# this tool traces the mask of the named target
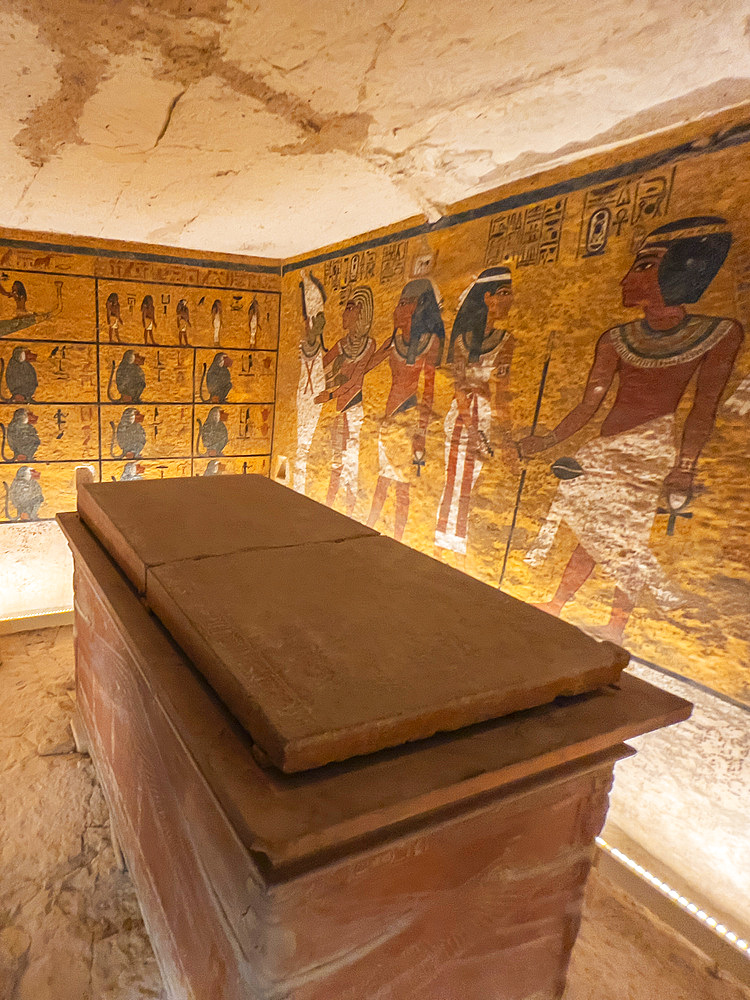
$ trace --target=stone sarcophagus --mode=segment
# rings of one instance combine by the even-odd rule
[[[79,512],[59,516],[75,557],[76,664],[79,713],[170,997],[201,1000],[550,1000],[561,995],[596,835],[604,822],[614,763],[632,752],[622,740],[688,717],[690,704],[621,672],[628,655],[260,476],[96,484],[79,490]]]

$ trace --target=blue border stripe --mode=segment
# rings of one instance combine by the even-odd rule
[[[210,260],[199,258],[188,258],[144,252],[118,250],[101,247],[90,247],[48,243],[29,240],[20,240],[0,237],[0,246],[23,250],[28,249],[93,257],[101,257],[125,260],[135,260],[147,263],[167,264],[243,272],[248,274],[261,273],[281,275],[282,265],[252,264],[244,264],[236,261]]]
[[[667,676],[679,682],[694,688],[717,699],[745,712],[750,713],[750,705],[693,679],[631,653],[631,661]]]
[[[566,195],[590,187],[614,181],[630,175],[652,170],[682,159],[719,151],[750,142],[750,121],[733,128],[714,133],[708,139],[700,138],[659,152],[543,187],[516,194],[466,211],[444,216],[434,223],[427,223],[347,245],[337,250],[319,253],[294,263],[282,265],[282,274],[337,258],[417,236],[429,234],[499,213],[508,211],[541,201]]]

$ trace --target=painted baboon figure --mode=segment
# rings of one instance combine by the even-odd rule
[[[207,456],[217,456],[221,455],[228,442],[228,432],[226,424],[229,415],[218,406],[213,406],[209,412],[204,423],[198,417],[199,438],[203,445],[204,451],[198,453]]]
[[[16,346],[7,364],[5,375],[6,384],[10,394],[9,398],[0,396],[0,401],[7,402],[34,402],[34,394],[38,386],[38,379],[36,371],[32,362],[37,361],[37,354],[26,347]],[[0,358],[0,381],[5,369],[4,359]]]
[[[3,483],[5,491],[5,515],[7,521],[38,520],[38,511],[45,500],[39,483],[40,473],[36,470],[24,465],[19,468],[11,484]],[[16,516],[12,517],[9,510],[11,505],[16,508]]]
[[[219,352],[215,356],[209,368],[204,364],[199,390],[201,401],[206,402],[225,403],[232,386],[232,382],[229,370],[232,363],[231,358],[223,352]],[[204,384],[208,394],[204,396]]]
[[[2,436],[1,452],[3,460],[7,462],[23,462],[32,461],[40,443],[40,438],[34,426],[37,422],[37,416],[24,408],[19,408],[14,413],[7,430],[7,442],[13,453],[12,457],[8,457],[5,452],[6,434],[6,426],[0,422],[0,432]]]
[[[107,391],[108,399],[113,402],[140,403],[142,394],[146,386],[146,379],[143,370],[145,359],[144,355],[138,354],[133,349],[127,349],[117,367],[113,360]],[[119,393],[119,398],[113,392],[113,381]]]
[[[142,425],[144,417],[135,407],[128,407],[123,411],[118,425],[110,421],[112,433],[110,449],[111,457],[133,459],[139,458],[146,443],[146,433]],[[121,452],[118,456],[115,450],[115,440]]]

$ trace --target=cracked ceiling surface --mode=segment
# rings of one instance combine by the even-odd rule
[[[4,181],[0,223],[9,227],[166,244],[179,247],[286,257],[419,214],[435,219],[454,201],[594,150],[750,100],[750,0],[585,0],[507,0],[469,3],[463,0],[176,0],[5,0],[0,11],[0,146]]]

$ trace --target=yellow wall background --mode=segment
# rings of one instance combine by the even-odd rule
[[[558,481],[550,472],[550,463],[593,439],[615,396],[614,385],[595,419],[572,438],[522,464],[512,443],[529,431],[550,343],[549,365],[537,432],[549,431],[580,400],[598,338],[607,328],[639,318],[643,312],[623,308],[619,285],[645,235],[661,224],[691,216],[718,215],[729,221],[734,239],[728,258],[702,299],[688,311],[750,322],[750,177],[748,127],[710,131],[705,125],[675,149],[665,140],[611,154],[598,174],[557,170],[553,184],[537,196],[545,178],[483,199],[496,205],[488,214],[476,200],[470,206],[478,217],[413,231],[376,234],[285,265],[273,475],[291,484],[297,440],[296,395],[300,371],[299,344],[305,330],[299,283],[304,268],[325,287],[325,344],[330,349],[342,335],[342,309],[355,286],[369,284],[376,303],[371,333],[379,347],[393,332],[393,311],[405,283],[416,273],[430,277],[440,293],[447,346],[461,293],[488,264],[506,263],[513,273],[514,302],[506,324],[516,343],[511,372],[512,414],[510,427],[493,416],[491,437],[495,455],[485,461],[472,495],[466,559],[450,554],[446,560],[497,587],[523,468],[527,470],[502,588],[525,601],[544,602],[554,593],[577,539],[563,523],[545,563],[534,569],[523,560],[555,498]],[[628,623],[623,643],[636,655],[750,704],[750,505],[747,492],[750,461],[750,414],[727,404],[750,369],[750,348],[746,339],[727,386],[711,437],[699,460],[689,518],[678,517],[669,536],[667,516],[655,513],[649,546],[676,588],[684,595],[684,606],[665,613],[644,590]],[[444,357],[438,373],[423,470],[410,481],[410,511],[403,542],[433,555],[437,510],[445,478],[444,419],[455,393],[452,372]],[[367,520],[378,475],[378,432],[391,382],[387,361],[365,376],[363,393],[364,417],[359,454],[359,487],[355,517]],[[580,627],[602,626],[608,619],[615,583],[597,569],[561,614]],[[324,403],[308,458],[307,494],[325,502],[330,476],[334,402]],[[600,205],[611,206],[613,223],[604,252],[586,255],[586,223]],[[377,529],[393,533],[394,499],[392,488]],[[678,435],[693,396],[690,386],[677,414]],[[521,194],[521,206],[501,199]]]

